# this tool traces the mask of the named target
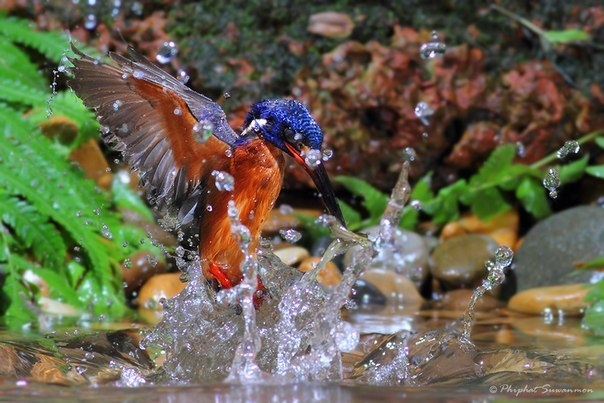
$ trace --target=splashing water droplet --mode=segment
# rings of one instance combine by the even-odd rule
[[[95,14],[91,13],[89,13],[85,18],[84,23],[84,27],[89,30],[93,30],[97,25],[97,18]]]
[[[575,140],[569,140],[564,143],[564,144],[557,152],[556,154],[559,159],[562,159],[566,157],[570,154],[578,154],[580,151],[580,144]]]
[[[557,189],[560,187],[561,183],[558,167],[550,167],[547,171],[545,176],[543,180],[543,184],[545,188],[549,191],[549,196],[552,198],[556,198],[558,194]]]
[[[177,73],[177,79],[184,84],[186,84],[190,79],[190,77],[188,73],[183,69],[179,69]]]
[[[289,229],[285,230],[279,230],[279,233],[283,239],[287,242],[291,243],[295,243],[299,241],[302,237],[302,234],[296,230],[292,229]]]
[[[294,210],[293,207],[287,204],[281,204],[279,208],[279,212],[284,215],[292,214]]]
[[[101,235],[104,237],[108,239],[112,239],[113,237],[113,235],[109,228],[106,224],[103,224],[101,228]]]
[[[427,125],[425,126],[429,125],[429,121],[430,117],[434,114],[434,110],[430,108],[430,106],[425,102],[420,102],[415,106],[414,111],[415,115],[421,120],[422,124]]]
[[[417,200],[411,200],[409,204],[414,210],[419,211],[423,209],[423,205],[421,201]]]
[[[403,161],[407,161],[411,162],[415,160],[416,158],[416,154],[415,150],[411,147],[406,147],[403,151]]]
[[[117,112],[123,104],[124,103],[120,100],[116,100],[113,104],[113,110]]]
[[[206,209],[208,212],[212,212],[213,210],[213,209],[212,205],[208,205],[207,204]]]
[[[312,169],[316,168],[317,167],[321,164],[322,159],[321,150],[311,149],[306,152],[305,159],[305,163]]]
[[[197,141],[204,143],[213,135],[214,126],[211,122],[206,120],[202,120],[193,126],[193,134]]]
[[[231,158],[233,154],[231,149],[227,149],[225,152],[226,157]]]
[[[427,42],[421,45],[420,50],[420,57],[423,59],[428,60],[443,56],[446,50],[446,44],[440,41],[438,33],[435,31],[433,31],[431,37],[432,35],[432,41]]]
[[[333,156],[333,150],[331,149],[324,149],[322,153],[322,157],[323,161],[327,161],[331,159]]]
[[[226,100],[227,99],[231,98],[231,96],[230,92],[226,91],[227,92],[224,92],[223,96]]]
[[[174,41],[165,41],[161,46],[158,51],[156,57],[157,61],[162,64],[166,64],[173,60],[178,53],[178,47]]]
[[[234,186],[235,182],[233,176],[226,172],[222,171],[215,170],[211,173],[215,180],[215,184],[216,188],[220,191],[226,191],[231,192],[234,190]]]
[[[521,142],[519,141],[515,143],[516,150],[516,154],[520,157],[524,157],[526,154],[526,150],[525,145]]]
[[[495,263],[500,266],[506,267],[510,265],[514,256],[514,254],[510,247],[505,246],[501,246],[496,250],[495,255]]]
[[[182,109],[177,107],[177,108],[174,109],[173,114],[177,116],[183,115],[182,114]]]
[[[134,14],[139,16],[142,15],[143,11],[143,6],[141,2],[137,1],[134,1],[131,6],[131,10]]]

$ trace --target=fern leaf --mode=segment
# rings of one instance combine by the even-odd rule
[[[516,153],[516,149],[514,145],[510,144],[506,144],[498,147],[493,151],[476,174],[472,176],[469,185],[474,188],[477,187],[487,186],[492,183],[501,182],[508,174],[507,170],[512,163]]]
[[[49,98],[49,95],[35,88],[30,87],[20,82],[15,82],[9,79],[11,78],[0,77],[0,87],[3,91],[0,91],[0,100],[12,103],[30,106],[37,106],[44,105]]]
[[[33,25],[27,21],[14,18],[2,18],[0,21],[0,37],[4,37],[13,42],[29,46],[37,50],[49,59],[57,63],[59,63],[63,55],[68,49],[68,39],[66,35],[58,32],[42,32],[34,30]]]
[[[6,78],[16,82],[20,82],[29,87],[43,91],[47,85],[35,64],[31,62],[25,53],[19,48],[10,42],[6,41],[0,41],[0,77]]]
[[[66,246],[60,234],[55,226],[48,222],[48,217],[40,215],[34,207],[22,200],[0,193],[0,205],[1,219],[14,230],[22,244],[27,248],[31,248],[35,256],[42,264],[58,269],[63,265],[67,250]]]

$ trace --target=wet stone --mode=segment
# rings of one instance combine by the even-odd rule
[[[604,256],[604,208],[592,206],[581,206],[560,212],[538,223],[527,233],[522,244],[516,254],[512,266],[516,281],[518,290],[524,290],[541,286],[589,282],[593,276],[597,276],[597,272],[575,270],[574,264],[581,262],[587,262],[600,256]]]
[[[352,302],[353,302],[360,306],[377,305],[387,305],[388,299],[384,295],[377,287],[363,279],[358,279],[355,283],[352,288],[350,297]]]
[[[451,238],[444,241],[437,246],[433,252],[431,258],[431,272],[434,277],[440,281],[443,286],[450,288],[464,288],[472,286],[486,277],[488,273],[484,266],[485,262],[492,258],[498,246],[496,242],[491,238],[483,235],[467,234]]]
[[[454,311],[463,311],[467,308],[473,293],[473,290],[467,289],[458,289],[456,290],[452,290],[446,293],[441,300],[437,302],[436,307],[440,309]],[[475,310],[481,312],[489,312],[493,310],[504,306],[504,303],[493,296],[485,293],[477,302],[475,306]]]
[[[80,166],[87,176],[97,182],[99,186],[105,189],[110,189],[112,182],[112,175],[108,164],[98,144],[94,139],[90,139],[82,144],[71,152],[69,158]]]
[[[338,284],[341,280],[342,276],[336,264],[332,262],[328,262],[325,268],[318,274],[317,279],[322,285],[330,287]],[[316,256],[312,256],[304,259],[300,264],[299,270],[303,272],[307,272],[315,268],[319,262],[321,258]]]
[[[293,266],[309,256],[308,250],[302,247],[292,246],[293,247],[288,247],[281,249],[275,251],[274,254],[280,258],[283,263],[289,266]]]
[[[546,314],[550,313],[555,315],[562,311],[564,315],[581,315],[584,310],[588,305],[585,301],[585,297],[590,288],[587,284],[569,284],[563,285],[533,288],[515,294],[509,301],[508,305],[509,309],[519,312],[530,314]]]
[[[162,299],[168,299],[173,297],[180,293],[185,288],[186,284],[181,281],[181,273],[166,273],[153,276],[143,285],[139,292],[137,300],[139,308],[139,312],[149,323],[154,324],[161,320],[163,308],[161,302]]]
[[[372,269],[364,272],[360,278],[376,287],[387,299],[389,303],[407,306],[416,306],[421,305],[424,301],[413,282],[403,275],[388,270]]]

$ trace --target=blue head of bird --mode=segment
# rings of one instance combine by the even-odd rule
[[[252,136],[261,138],[270,143],[289,155],[306,170],[315,184],[329,213],[337,218],[344,224],[344,220],[333,190],[332,186],[320,157],[323,140],[323,132],[306,107],[300,101],[284,99],[269,99],[260,101],[254,104],[246,116],[241,141],[245,141]],[[307,157],[313,153],[320,158],[314,158],[311,166]]]

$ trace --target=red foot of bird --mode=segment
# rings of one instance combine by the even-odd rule
[[[214,277],[217,280],[219,289],[229,289],[235,286],[232,281],[228,278],[222,269],[217,265],[213,263],[209,263],[209,271]],[[259,276],[257,278],[258,283],[256,292],[254,293],[253,300],[254,305],[257,310],[265,299],[268,294],[269,296],[268,290],[264,286]]]

